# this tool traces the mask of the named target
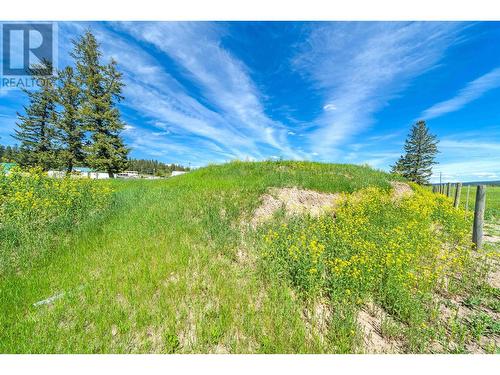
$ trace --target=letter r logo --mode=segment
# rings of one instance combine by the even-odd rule
[[[39,65],[44,61],[53,64],[54,53],[53,32],[53,25],[50,23],[4,23],[2,27],[2,72],[3,76],[19,76],[30,75],[30,70]],[[40,75],[51,75],[52,71],[47,71],[40,72]]]

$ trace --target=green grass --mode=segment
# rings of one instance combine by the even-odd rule
[[[111,198],[111,190],[106,182],[95,183],[91,180],[70,178],[58,179],[50,179],[45,177],[42,169],[32,169],[28,171],[23,171],[17,168],[11,168],[9,176],[0,172],[0,244],[0,276],[11,273],[19,273],[42,261],[46,255],[50,256],[61,241],[70,232],[81,223],[92,217],[100,217],[109,206]]]
[[[500,218],[500,186],[496,185],[487,185],[486,188],[486,199],[485,218],[490,221],[498,221]],[[461,193],[460,202],[460,206],[464,208],[468,207],[468,211],[473,211],[475,206],[475,199],[477,190],[477,186],[462,186]],[[455,193],[455,187],[453,184],[451,196],[453,200]],[[469,189],[469,193],[468,204],[467,203],[467,192]]]
[[[212,166],[166,180],[151,180],[111,181],[115,191],[113,205],[100,216],[90,218],[63,235],[33,266],[0,276],[0,353],[195,353],[229,352],[234,353],[302,353],[345,352],[352,349],[351,343],[342,341],[342,332],[357,330],[352,314],[332,321],[325,337],[311,332],[310,324],[303,319],[306,303],[286,280],[263,274],[259,267],[258,250],[238,223],[250,221],[253,210],[259,205],[259,198],[270,187],[295,186],[327,192],[353,192],[371,186],[388,191],[390,177],[385,173],[358,166],[287,162],[246,163],[235,162],[220,166]],[[475,333],[496,332],[498,324],[483,317],[473,323]],[[33,306],[37,302],[62,293],[61,297],[49,304]],[[392,335],[399,335],[399,330],[386,324],[383,328]]]

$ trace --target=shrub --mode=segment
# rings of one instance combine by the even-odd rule
[[[424,329],[430,316],[434,292],[438,289],[446,290],[457,286],[456,277],[466,272],[471,264],[470,250],[472,245],[470,241],[471,215],[467,215],[462,209],[454,209],[449,199],[414,185],[414,194],[396,200],[386,191],[375,188],[367,188],[351,195],[345,194],[335,212],[317,218],[299,217],[271,226],[263,236],[262,247],[262,265],[290,283],[305,297],[327,296],[336,311],[344,311],[347,307],[355,310],[369,300],[374,300],[400,321],[407,323],[410,328]]]
[[[21,267],[23,263],[30,263],[40,255],[49,237],[56,235],[61,236],[65,231],[75,227],[81,222],[100,212],[110,203],[111,189],[108,184],[98,181],[66,177],[58,179],[46,177],[41,169],[32,169],[25,171],[18,168],[12,168],[10,174],[0,173],[0,274],[12,267],[17,268]]]

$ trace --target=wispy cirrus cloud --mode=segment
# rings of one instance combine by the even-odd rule
[[[101,42],[104,59],[115,58],[125,81],[124,100],[120,105],[123,117],[128,124],[124,133],[127,143],[134,148],[133,156],[200,165],[234,159],[292,158],[342,162],[366,163],[385,169],[399,157],[406,130],[397,126],[412,119],[422,91],[418,80],[438,79],[436,94],[449,99],[426,109],[427,114],[436,117],[459,109],[497,86],[498,72],[494,70],[468,83],[460,75],[440,77],[440,71],[432,69],[448,64],[457,64],[457,72],[468,68],[466,58],[458,64],[454,56],[446,56],[447,49],[473,34],[465,30],[471,24],[424,22],[362,22],[295,23],[293,28],[283,28],[275,24],[258,24],[258,29],[245,24],[175,22],[121,23],[67,22],[60,25],[60,66],[73,63],[67,54],[71,48],[70,40],[90,28]],[[490,135],[496,130],[488,129],[489,138],[475,134],[451,138],[451,133],[441,129],[440,168],[456,172],[495,173],[499,146]],[[11,92],[0,99],[0,143],[9,142],[16,113],[27,100],[24,96]],[[455,94],[448,91],[450,83],[462,85],[463,89]],[[382,111],[393,102],[399,106],[396,110]],[[260,48],[263,43],[269,43],[270,48]]]
[[[92,30],[101,43],[105,59],[113,58],[118,61],[120,70],[124,72],[125,87],[124,94],[126,100],[123,104],[145,117],[151,119],[150,124],[163,131],[160,137],[153,135],[149,143],[156,142],[160,147],[180,139],[176,139],[170,133],[183,137],[183,143],[194,143],[189,158],[195,158],[209,160],[244,158],[263,158],[258,146],[254,139],[248,137],[236,127],[232,126],[227,118],[209,108],[198,100],[175,78],[165,70],[165,66],[145,50],[140,44],[132,43],[121,35],[104,26],[92,24]],[[77,34],[83,32],[85,25],[79,24],[67,24],[68,29]],[[133,147],[139,144],[131,137],[138,135],[137,131],[129,134]],[[220,156],[214,159],[215,150]],[[204,142],[199,142],[198,138],[203,138]],[[169,147],[173,151],[181,149]],[[141,150],[147,153],[148,147]],[[203,148],[194,146],[202,144]],[[164,133],[167,128],[170,134]]]
[[[224,32],[218,25],[209,23],[177,22],[168,23],[128,23],[116,24],[119,29],[127,32],[138,40],[149,43],[165,53],[181,67],[187,76],[200,90],[205,99],[215,108],[215,114],[225,120],[222,127],[219,121],[218,128],[224,128],[227,132],[227,137],[221,137],[214,131],[214,138],[228,145],[238,142],[235,146],[254,145],[255,156],[260,159],[259,150],[274,150],[289,158],[300,158],[299,153],[295,151],[288,145],[287,136],[288,129],[282,124],[267,116],[263,107],[258,90],[250,78],[247,67],[243,63],[222,47],[220,39]]]
[[[469,103],[477,99],[490,90],[500,87],[500,68],[497,68],[470,82],[452,98],[438,103],[423,111],[421,117],[425,119],[430,119],[438,117],[454,111],[458,111]]]
[[[293,65],[315,83],[316,89],[322,92],[325,98],[324,111],[312,124],[312,131],[309,135],[310,147],[319,150],[321,154],[329,158],[339,155],[338,147],[373,124],[375,114],[387,105],[389,101],[402,92],[416,76],[423,74],[437,65],[447,48],[457,40],[461,25],[457,23],[401,23],[397,22],[383,23],[369,23],[334,23],[315,28],[311,31],[308,43],[293,61]],[[329,103],[335,103],[335,110],[330,110]]]
[[[450,139],[445,139],[439,142],[439,147],[446,150],[453,151],[461,150],[465,152],[470,152],[470,150],[475,150],[481,152],[481,153],[494,152],[498,153],[500,156],[500,142],[493,142],[485,140],[465,140],[467,141]],[[500,162],[499,165],[500,168]]]
[[[450,182],[469,182],[481,180],[500,180],[500,170],[498,169],[499,161],[497,157],[493,160],[488,159],[478,160],[468,160],[466,159],[458,161],[447,162],[443,162],[433,169],[434,174],[431,179],[431,182],[439,182],[439,172],[442,172],[443,181]]]
[[[462,132],[442,139],[439,144],[440,155],[438,153],[438,159],[439,163],[433,169],[434,174],[432,180],[434,182],[438,182],[440,171],[445,181],[463,181],[461,182],[480,180],[496,180],[500,179],[500,142],[480,132]],[[488,130],[498,132],[498,127],[492,127]]]
[[[127,125],[124,132],[130,140],[129,146],[136,150],[168,162],[186,164],[187,162],[205,164],[208,157],[213,162],[223,162],[234,158],[234,155],[202,138],[194,138],[190,136],[188,141],[184,136],[166,137],[164,133]],[[204,151],[197,153],[196,149]]]

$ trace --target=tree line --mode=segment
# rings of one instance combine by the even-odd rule
[[[30,74],[39,82],[39,88],[34,91],[24,90],[28,97],[28,103],[24,108],[24,114],[17,113],[19,121],[13,137],[20,142],[16,161],[23,166],[39,166],[46,170],[54,168],[64,168],[70,173],[75,166],[86,166],[95,170],[108,172],[110,176],[126,168],[129,149],[125,145],[120,132],[125,128],[116,104],[123,99],[121,94],[123,86],[122,75],[118,70],[116,61],[103,62],[99,43],[91,32],[87,31],[73,42],[73,48],[70,54],[75,66],[67,66],[53,73],[52,64],[46,61],[30,70]]]
[[[172,164],[163,163],[157,160],[137,159],[129,159],[128,164],[128,169],[136,171],[142,174],[150,174],[162,177],[169,176],[172,171],[188,171],[191,169],[189,167],[185,167],[181,165],[172,163]]]
[[[127,161],[126,169],[136,171],[142,174],[150,174],[162,177],[165,177],[170,175],[172,171],[188,171],[191,169],[182,165],[173,163],[169,164],[157,160],[139,159],[130,158]],[[0,163],[18,163],[22,158],[21,151],[17,145],[11,146],[10,145],[6,146],[0,144]]]
[[[6,163],[13,162],[17,162],[20,153],[19,148],[17,145],[11,146],[6,146],[0,145],[0,162],[4,162]]]

